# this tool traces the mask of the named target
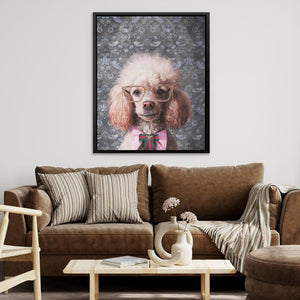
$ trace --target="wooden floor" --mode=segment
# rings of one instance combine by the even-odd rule
[[[200,280],[196,277],[141,277],[133,276],[131,277],[100,277],[100,295],[99,299],[104,300],[110,300],[119,299],[123,300],[154,299],[156,300],[201,299],[200,292]],[[89,300],[89,284],[88,277],[67,277],[57,278],[42,278],[42,300],[61,300],[65,299],[78,300]],[[213,277],[211,280],[211,300],[245,300],[246,296],[244,289],[244,278],[229,277]],[[16,300],[33,299],[32,286],[32,282],[27,282],[9,291],[8,295],[0,294],[0,300]]]

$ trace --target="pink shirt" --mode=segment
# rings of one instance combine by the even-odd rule
[[[127,150],[138,150],[142,142],[140,141],[139,140],[139,135],[143,132],[134,126],[131,126],[129,129],[129,145],[130,149]],[[165,129],[157,133],[159,136],[159,141],[155,143],[155,150],[166,150],[167,144],[167,130]]]

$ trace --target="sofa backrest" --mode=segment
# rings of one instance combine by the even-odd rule
[[[136,165],[120,167],[100,167],[87,169],[91,172],[105,175],[112,174],[128,173],[139,169],[138,186],[138,208],[141,218],[145,221],[150,221],[150,212],[153,223],[170,220],[170,213],[165,214],[161,208],[163,201],[172,196],[181,199],[181,204],[177,210],[177,216],[181,212],[188,210],[193,211],[197,216],[199,220],[222,220],[238,219],[245,208],[249,192],[253,184],[263,181],[263,164],[259,163],[245,165],[224,167],[193,168],[169,167],[154,164],[151,168],[151,175],[152,186],[148,188],[148,167],[145,165]],[[276,229],[278,224],[282,200],[281,195],[278,189],[274,187],[270,190],[270,223],[271,229]],[[25,204],[29,207],[43,210],[51,204],[49,196],[46,202],[42,200],[46,197],[40,197],[41,192],[46,193],[44,190],[34,190],[27,194],[29,196]],[[39,188],[41,183],[38,173],[46,173],[52,174],[77,171],[82,169],[71,169],[52,167],[37,167],[35,171],[36,172],[37,184]]]
[[[145,221],[150,221],[149,201],[148,186],[148,166],[143,164],[138,164],[134,165],[117,167],[101,167],[87,168],[86,170],[90,172],[103,175],[118,174],[129,173],[134,171],[139,170],[137,184],[138,206],[138,210],[141,218]],[[85,168],[77,168],[75,169],[71,168],[67,168],[48,166],[37,166],[35,169],[35,174],[38,188],[43,184],[38,174],[56,174],[74,172],[85,170]]]
[[[190,211],[196,214],[199,220],[235,220],[239,218],[243,212],[247,202],[249,192],[253,185],[263,181],[264,168],[262,163],[253,163],[251,164],[234,166],[218,167],[195,168],[169,167],[161,165],[153,165],[151,168],[152,191],[153,195],[153,223],[157,223],[169,220],[171,213],[165,213],[162,209],[162,205],[165,200],[170,197],[175,197],[181,200],[181,204],[176,208],[178,216],[178,212]]]

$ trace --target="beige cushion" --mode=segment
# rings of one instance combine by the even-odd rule
[[[145,221],[150,221],[149,199],[148,182],[148,166],[143,164],[137,164],[135,165],[126,166],[118,167],[102,167],[88,168],[87,171],[98,174],[106,175],[115,174],[121,174],[133,172],[139,169],[138,180],[137,194],[138,196],[138,210],[141,218]],[[42,183],[38,174],[38,173],[47,174],[54,174],[79,171],[85,169],[81,168],[76,169],[70,168],[66,168],[47,166],[37,166],[35,170],[37,184],[39,187]]]
[[[121,174],[102,175],[89,172],[85,172],[91,198],[91,201],[86,224],[115,222],[138,223],[142,223],[142,220],[139,215],[137,208],[137,178],[139,170],[131,173]]]
[[[38,230],[40,231],[50,223],[53,210],[53,208],[50,197],[44,189],[31,189],[28,193],[25,200],[24,205],[25,209],[26,208],[41,210],[43,214],[39,217],[37,217],[37,222]],[[32,230],[32,216],[29,216],[25,215],[27,224],[29,230]]]
[[[35,174],[37,185],[39,188],[42,184],[43,186],[43,183],[39,175],[40,174],[56,174],[74,172],[83,171],[84,169],[85,168],[80,168],[76,169],[70,168],[54,167],[50,166],[37,166],[35,169]]]
[[[134,165],[118,167],[104,167],[88,168],[87,171],[98,174],[104,175],[117,174],[121,174],[130,173],[138,170],[137,188],[138,202],[138,209],[140,217],[145,221],[150,221],[149,199],[148,182],[148,166],[143,164],[138,164]]]
[[[171,196],[180,199],[181,203],[177,211],[181,212],[186,211],[191,211],[196,214],[199,220],[229,220],[238,219],[243,212],[247,202],[249,192],[253,185],[263,181],[263,175],[264,171],[263,164],[259,163],[253,164],[225,167],[190,168],[174,167],[169,167],[161,165],[154,165],[151,167],[153,200],[153,219],[154,223],[166,221],[170,218],[170,214],[164,212],[161,207],[164,201]]]
[[[82,221],[86,219],[87,213],[89,207],[90,199],[87,185],[83,170],[78,172],[65,173],[55,174],[39,174],[40,178],[45,186],[51,198],[54,209],[52,216],[52,220],[51,225],[56,225],[71,222]]]

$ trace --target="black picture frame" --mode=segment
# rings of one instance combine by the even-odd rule
[[[146,13],[142,12],[128,13],[117,12],[111,13],[93,12],[93,153],[210,153],[210,62],[209,47],[210,43],[209,28],[209,12],[180,13]],[[184,92],[190,96],[192,107],[192,117],[183,127],[178,130],[174,137],[178,145],[178,149],[154,150],[147,150],[129,149],[117,150],[123,137],[122,132],[110,125],[109,118],[107,114],[107,100],[111,89],[115,84],[120,71],[127,61],[122,55],[127,56],[129,51],[133,53],[149,53],[156,52],[172,61],[182,74]],[[156,34],[151,41],[151,35],[147,35],[148,51],[147,45],[140,47],[144,40],[138,36],[139,32],[143,35],[142,29],[144,25],[148,31],[150,22],[153,22],[153,31],[157,30],[161,35],[170,29],[163,24],[170,24],[171,29],[170,40],[166,45],[161,45],[159,51],[153,50],[152,44],[157,45],[160,41],[155,42]],[[180,53],[180,59],[176,60],[176,53]],[[192,70],[189,72],[180,70],[181,66],[185,70]],[[184,55],[185,50],[190,54],[184,57]],[[168,51],[172,51],[172,55],[167,55]],[[191,82],[190,78],[195,78],[195,82]],[[137,42],[131,43],[135,37]],[[186,40],[186,48],[182,49]],[[182,32],[177,32],[180,27]],[[155,27],[156,21],[159,25]],[[174,41],[174,37],[179,39]],[[184,90],[186,85],[188,90]],[[175,24],[172,28],[172,22]],[[182,22],[181,28],[179,23]]]

